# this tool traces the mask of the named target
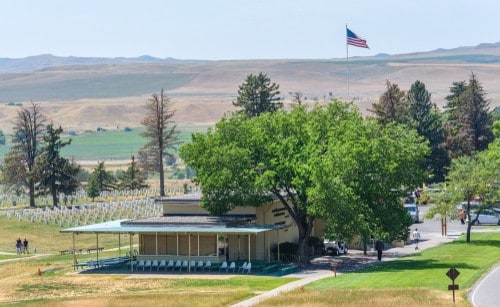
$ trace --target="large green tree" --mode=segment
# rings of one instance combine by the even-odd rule
[[[450,164],[450,160],[446,149],[445,136],[443,129],[442,120],[440,115],[431,101],[431,95],[427,90],[424,83],[417,80],[411,86],[407,96],[408,106],[408,117],[409,121],[406,124],[428,140],[431,151],[422,167],[428,170],[431,175],[426,181],[428,183],[444,181],[447,168]]]
[[[48,188],[52,197],[53,205],[58,207],[58,194],[62,192],[67,195],[73,193],[77,188],[79,184],[78,175],[80,167],[74,163],[60,155],[62,148],[71,144],[71,139],[65,141],[61,140],[62,127],[55,129],[51,123],[46,128],[46,133],[43,138],[44,140],[44,145],[41,150],[41,154],[36,163],[37,175],[41,187]]]
[[[153,93],[151,97],[146,104],[147,113],[145,118],[140,122],[146,129],[140,134],[148,140],[139,153],[139,159],[143,167],[148,170],[159,172],[160,178],[160,196],[165,196],[164,159],[172,156],[170,150],[175,149],[178,143],[178,135],[175,124],[173,123],[172,118],[176,112],[172,108],[172,103],[162,89],[159,94]]]
[[[420,172],[415,172],[414,167],[426,153],[426,146],[415,132],[389,125],[387,129],[382,129],[374,122],[366,122],[356,108],[351,104],[336,101],[325,106],[318,106],[309,111],[305,106],[293,108],[290,112],[281,111],[264,113],[257,117],[235,116],[223,119],[205,135],[199,134],[193,135],[193,142],[180,148],[180,154],[187,164],[195,169],[197,175],[194,179],[202,188],[202,206],[215,215],[223,214],[235,207],[247,205],[259,206],[274,197],[283,205],[298,227],[299,239],[299,255],[302,261],[307,261],[308,242],[316,218],[323,218],[330,222],[344,223],[351,228],[342,228],[344,237],[352,236],[352,230],[359,234],[359,227],[356,223],[362,221],[366,230],[382,234],[389,238],[399,237],[406,234],[409,220],[398,199],[401,194],[392,192],[403,186],[414,186],[422,180]],[[367,179],[375,186],[369,186]],[[393,220],[387,216],[399,217]],[[368,151],[366,144],[372,145]]]
[[[465,213],[468,219],[466,241],[470,243],[470,231],[472,225],[482,209],[490,207],[496,204],[500,199],[498,179],[500,176],[500,149],[499,142],[496,141],[491,144],[489,149],[474,156],[463,156],[453,160],[447,177],[446,188],[442,193],[450,194],[447,197],[451,199],[451,203],[458,204],[461,202],[466,202]],[[473,216],[471,209],[471,202],[476,199],[480,200],[480,206]]]
[[[372,111],[375,115],[376,119],[383,125],[385,125],[392,122],[405,123],[407,122],[408,105],[406,99],[406,92],[400,89],[397,83],[392,83],[388,80],[386,80],[386,90],[380,97],[377,103],[372,104]]]
[[[477,152],[482,151],[487,149],[488,145],[493,139],[492,127],[493,119],[492,114],[489,113],[489,102],[485,97],[485,93],[483,87],[474,74],[472,74],[468,82],[455,82],[450,90],[451,94],[446,97],[447,101],[446,110],[447,120],[445,125],[447,138],[447,146],[451,157],[458,157],[464,155],[470,156]]]
[[[272,83],[269,77],[261,72],[257,75],[249,74],[244,83],[239,86],[238,95],[235,102],[234,100],[232,105],[243,108],[241,112],[246,114],[249,117],[257,116],[265,112],[274,112],[282,108],[283,104],[280,100],[279,93],[279,85]]]
[[[11,157],[18,157],[19,159],[18,164],[24,170],[20,173],[25,176],[24,181],[29,191],[29,197],[30,207],[35,207],[35,187],[37,175],[35,169],[35,163],[40,154],[41,145],[45,131],[45,127],[46,117],[43,115],[41,106],[32,102],[29,107],[20,109],[14,121],[13,135],[12,140]],[[16,168],[7,168],[11,170]]]

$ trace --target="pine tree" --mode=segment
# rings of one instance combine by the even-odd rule
[[[473,73],[465,87],[462,85],[466,83],[457,82],[453,83],[454,86],[449,90],[453,93],[446,98],[448,102],[446,106],[447,118],[445,129],[447,137],[447,147],[452,158],[464,155],[470,156],[477,152],[487,149],[489,143],[494,139],[492,129],[493,120],[491,114],[489,114],[489,102],[484,98],[485,94],[484,90],[474,74]]]
[[[245,82],[239,86],[238,95],[236,101],[233,101],[233,105],[244,109],[240,111],[250,117],[257,116],[265,112],[274,112],[282,108],[283,104],[280,100],[279,93],[279,85],[272,83],[269,77],[261,72],[257,75],[250,74],[245,80]]]
[[[121,181],[119,185],[120,189],[129,189],[131,190],[144,188],[148,186],[146,183],[147,175],[140,169],[135,161],[135,158],[132,154],[131,160],[132,160],[127,169],[119,178]]]
[[[374,112],[378,122],[385,126],[389,123],[393,122],[402,123],[407,123],[408,121],[407,114],[408,110],[408,106],[405,99],[406,95],[405,91],[402,91],[397,84],[393,83],[386,79],[386,90],[379,99],[378,103],[372,104],[373,109],[369,111]]]
[[[13,152],[13,156],[19,157],[19,161],[20,165],[23,169],[24,179],[25,184],[28,188],[29,194],[30,207],[35,207],[35,187],[37,175],[35,169],[35,163],[40,154],[41,145],[45,131],[45,125],[46,119],[42,112],[42,108],[37,104],[31,103],[30,108],[23,108],[19,111],[14,123],[14,133],[12,139],[13,144],[11,152]]]
[[[98,162],[98,164],[92,173],[89,179],[87,191],[87,195],[93,199],[98,196],[101,192],[115,189],[115,185],[116,179],[111,172],[106,171],[105,167],[104,162]]]
[[[172,109],[172,104],[162,89],[159,95],[155,93],[151,97],[146,104],[147,114],[145,118],[140,123],[145,126],[145,130],[141,135],[149,140],[140,151],[140,160],[144,168],[150,170],[159,172],[160,176],[160,196],[165,196],[164,177],[164,158],[173,155],[167,151],[171,149],[175,149],[178,143],[178,133],[176,129],[176,125],[171,121],[176,111]]]
[[[432,175],[427,182],[442,182],[446,174],[446,169],[450,162],[445,146],[445,136],[443,130],[441,117],[431,101],[431,95],[427,90],[424,83],[417,81],[412,84],[408,94],[409,118],[410,119],[409,126],[417,130],[418,133],[429,141],[429,145],[431,149],[431,153],[426,159],[424,167],[430,171]]]
[[[36,166],[41,188],[42,187],[48,188],[51,194],[54,206],[58,206],[58,199],[57,195],[61,192],[66,194],[70,194],[75,191],[79,184],[77,177],[80,167],[74,163],[65,158],[60,156],[61,149],[66,146],[71,144],[71,138],[67,141],[62,141],[60,136],[63,131],[61,127],[54,129],[53,125],[49,124],[46,129],[46,133],[43,138],[45,145],[42,149],[40,157],[37,161]]]

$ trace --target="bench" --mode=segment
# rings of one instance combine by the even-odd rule
[[[93,251],[97,251],[102,252],[104,248],[102,247],[98,247],[100,248],[88,248],[87,251],[88,254],[92,252]]]
[[[61,255],[70,254],[76,254],[78,252],[80,254],[81,254],[83,250],[81,249],[68,249],[66,250],[61,250],[59,251]]]
[[[290,265],[292,266],[288,266],[280,268],[277,272],[277,275],[280,276],[287,275],[289,274],[298,272],[299,268],[299,267],[295,265]]]
[[[264,274],[268,274],[277,270],[280,266],[276,264],[268,266],[267,266],[262,269],[262,273]]]

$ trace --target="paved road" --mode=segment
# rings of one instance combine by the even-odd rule
[[[478,282],[474,287],[468,294],[468,300],[475,306],[487,307],[491,306],[491,307],[500,305],[500,293],[499,289],[500,281],[500,265],[498,265]]]

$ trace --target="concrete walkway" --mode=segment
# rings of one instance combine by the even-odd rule
[[[272,297],[277,296],[282,293],[288,292],[301,287],[307,284],[317,280],[325,278],[334,276],[333,272],[329,270],[306,270],[299,273],[287,275],[286,277],[297,277],[302,278],[295,281],[279,287],[267,292],[261,294],[250,299],[246,300],[232,306],[238,307],[242,307],[251,306],[255,305],[264,300]]]

